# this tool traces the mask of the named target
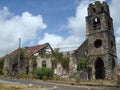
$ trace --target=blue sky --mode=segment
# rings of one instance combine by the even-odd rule
[[[49,33],[53,33],[62,34],[64,36],[66,36],[64,32],[64,34],[61,32],[60,25],[65,24],[67,22],[67,18],[74,15],[75,14],[75,10],[77,5],[77,2],[73,0],[62,0],[58,1],[54,0],[0,0],[0,8],[3,8],[4,6],[8,7],[10,12],[14,13],[16,15],[21,15],[22,13],[27,11],[28,12],[32,14],[33,15],[38,15],[38,14],[42,15],[44,22],[45,23],[49,26],[48,27],[47,29],[50,29],[46,31]]]
[[[42,38],[45,32],[50,33],[54,33],[64,36],[62,37],[66,37],[68,34],[69,33],[65,33],[63,34],[64,27],[63,29],[62,26],[63,28],[65,23],[66,25],[68,17],[73,16],[75,14],[75,10],[77,5],[77,0],[76,1],[70,0],[69,1],[67,0],[55,1],[57,0],[34,0],[36,1],[30,0],[0,0],[0,9],[4,8],[2,7],[7,7],[9,10],[9,12],[14,14],[15,15],[20,15],[24,12],[28,12],[33,15],[35,16],[40,15],[41,15],[45,24],[47,24],[47,26],[46,30],[45,30],[41,32],[40,33],[41,37],[42,35]]]
[[[22,47],[28,46],[41,44],[44,43],[49,42],[53,48],[61,48],[61,50],[69,50],[77,49],[82,43],[85,39],[86,27],[85,20],[85,16],[87,16],[87,10],[88,4],[93,2],[97,0],[0,0],[0,28],[1,26],[0,41],[1,45],[0,46],[0,56],[1,56],[5,54],[14,49],[18,48],[18,41],[20,37],[22,40]],[[120,48],[119,50],[120,44],[120,22],[119,18],[120,12],[118,12],[120,7],[119,5],[120,1],[120,0],[99,0],[102,1],[107,1],[110,7],[111,16],[113,19],[114,26],[116,39],[117,45],[117,51],[118,57],[120,57],[119,52],[120,54]]]

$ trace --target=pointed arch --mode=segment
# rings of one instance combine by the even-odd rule
[[[105,77],[105,70],[104,63],[102,59],[103,58],[98,57],[95,61],[94,65],[95,69],[95,78],[98,79],[104,79]]]

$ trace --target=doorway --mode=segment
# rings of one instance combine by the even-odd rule
[[[99,58],[96,59],[95,64],[95,78],[98,79],[104,79],[105,77],[105,69],[103,60],[99,57]]]

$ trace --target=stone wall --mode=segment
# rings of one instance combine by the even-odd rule
[[[41,68],[42,66],[42,62],[45,61],[46,63],[46,68],[52,68],[52,64],[51,59],[52,58],[42,57],[38,55],[36,61],[37,63],[37,67]]]

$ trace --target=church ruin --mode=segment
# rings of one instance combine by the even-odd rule
[[[106,2],[95,1],[97,2],[89,4],[88,9],[87,7],[88,14],[86,17],[86,39],[81,45],[74,53],[69,55],[70,59],[68,74],[73,74],[75,77],[74,72],[77,72],[76,67],[77,69],[78,62],[80,57],[87,57],[88,59],[88,64],[89,70],[86,71],[88,75],[87,78],[90,79],[115,79],[116,77],[117,56],[116,53],[116,45],[114,31],[113,24],[113,20],[110,15],[109,7]],[[17,50],[5,56],[4,59],[5,64],[4,65],[4,72],[5,74],[8,70],[9,71],[11,75],[15,76],[20,71],[24,72],[26,74],[32,73],[33,69],[33,68],[40,67],[47,67],[51,68],[55,71],[54,73],[60,76],[63,75],[63,68],[59,63],[55,63],[54,60],[53,61],[51,57],[46,57],[47,54],[53,54],[54,51],[48,43],[46,43],[46,44],[28,47],[25,47],[24,49],[30,57],[32,56],[36,56],[35,61],[35,63],[32,63],[32,60],[26,60],[29,58],[20,58],[20,56]],[[18,60],[18,55],[19,57],[20,60]]]
[[[93,3],[89,4],[88,9],[87,7],[88,13],[88,15],[86,17],[86,40],[84,42],[77,50],[74,54],[74,55],[76,58],[77,59],[82,56],[85,56],[89,58],[88,64],[91,69],[89,72],[89,78],[94,79],[111,79],[116,78],[116,62],[117,58],[116,51],[116,45],[114,33],[113,24],[113,20],[110,15],[109,7],[106,2],[102,2],[102,4],[100,1],[96,1],[93,5]]]

